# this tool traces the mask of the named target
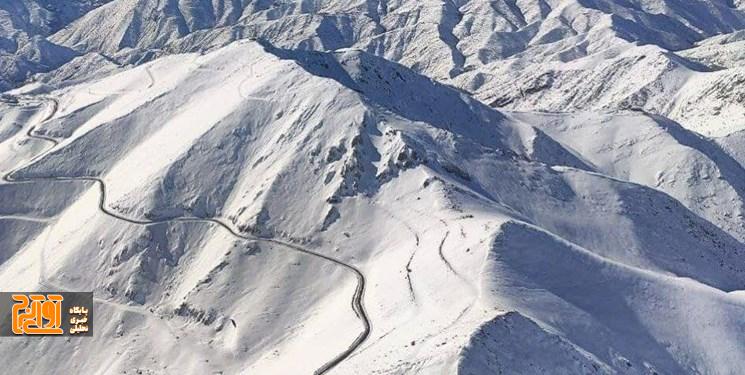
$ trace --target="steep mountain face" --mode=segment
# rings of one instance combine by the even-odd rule
[[[116,0],[102,4],[82,1],[64,10],[53,2],[17,2],[3,26],[33,36],[44,51],[29,54],[49,63],[28,83],[0,96],[0,289],[94,291],[96,318],[93,338],[24,337],[0,342],[8,372],[54,373],[459,374],[505,373],[528,374],[735,374],[745,369],[745,145],[742,54],[743,5],[730,1],[328,1]],[[9,73],[1,73],[9,88],[19,82]]]
[[[63,4],[57,1],[49,0],[7,0],[0,3],[0,90],[4,91],[19,84],[34,73],[45,72],[63,65],[77,55],[75,51],[49,41],[45,38],[59,30],[88,11],[102,5],[107,0],[75,0],[67,1]]]

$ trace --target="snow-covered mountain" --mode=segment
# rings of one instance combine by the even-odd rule
[[[730,0],[270,1],[143,0],[79,1],[62,8],[57,1],[0,2],[0,78],[7,89],[0,102],[0,290],[94,291],[96,312],[93,338],[28,337],[0,341],[8,373],[281,374],[737,374],[745,372],[745,38],[745,3]]]
[[[66,63],[78,55],[74,50],[58,45],[46,38],[89,11],[107,2],[107,0],[71,0],[63,2],[51,0],[5,0],[0,3],[0,90],[4,91],[23,82],[30,76],[36,73],[49,71]]]

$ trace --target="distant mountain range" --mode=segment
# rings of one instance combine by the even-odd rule
[[[0,341],[7,372],[107,374],[737,374],[745,372],[745,110],[745,2],[728,0],[547,0],[343,1],[145,0],[75,1],[5,0],[0,7],[0,290],[94,291],[96,321],[92,338],[27,337]]]

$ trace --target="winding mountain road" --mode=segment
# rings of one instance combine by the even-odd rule
[[[106,205],[106,184],[104,180],[98,177],[92,176],[62,177],[64,176],[19,178],[14,177],[17,171],[30,165],[50,153],[59,143],[57,139],[34,133],[36,124],[25,133],[27,137],[52,143],[51,147],[34,157],[26,163],[5,174],[2,179],[7,183],[11,184],[38,181],[84,181],[96,183],[99,188],[100,195],[98,207],[104,214],[119,220],[138,225],[152,225],[177,222],[189,222],[206,223],[216,225],[228,231],[233,236],[244,240],[261,241],[276,244],[304,254],[326,260],[344,268],[354,274],[357,280],[357,285],[350,305],[363,326],[363,330],[345,350],[327,362],[315,371],[314,375],[323,375],[344,361],[358,348],[362,345],[369,336],[372,328],[371,322],[367,314],[363,303],[366,284],[365,276],[357,267],[326,255],[307,249],[296,244],[269,237],[259,237],[248,234],[243,234],[221,219],[205,217],[176,217],[152,220],[143,220],[135,218],[130,218],[109,209]],[[37,126],[54,117],[59,105],[56,99],[49,97],[40,97],[52,107],[48,114],[38,121]],[[25,100],[32,101],[36,98],[23,98]]]

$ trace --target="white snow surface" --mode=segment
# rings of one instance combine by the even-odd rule
[[[39,0],[13,0],[0,9],[0,117],[0,290],[94,291],[95,309],[94,338],[25,337],[0,340],[6,373],[157,374],[745,374],[745,8],[742,2],[723,0],[274,1],[158,0],[76,1],[73,10]],[[27,55],[3,48],[23,42],[33,47]]]

